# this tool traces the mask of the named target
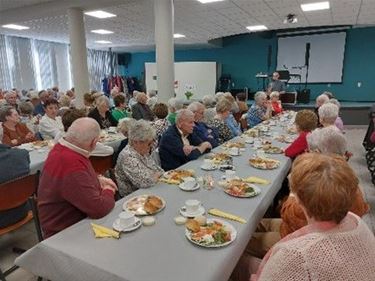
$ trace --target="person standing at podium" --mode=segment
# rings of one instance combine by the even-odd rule
[[[286,86],[284,81],[279,80],[280,75],[278,72],[274,72],[272,76],[272,80],[269,84],[267,90],[267,95],[269,96],[271,93],[272,92],[276,91],[280,93],[280,94],[284,94],[286,91]]]

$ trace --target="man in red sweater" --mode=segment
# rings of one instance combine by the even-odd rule
[[[89,160],[90,152],[93,151],[99,138],[100,128],[98,124],[94,119],[88,118],[78,118],[71,126],[68,130],[64,138],[59,141],[50,152],[44,166],[40,181],[38,193],[38,205],[41,224],[44,238],[49,237],[81,220],[86,217],[97,219],[107,215],[113,208],[115,203],[114,194],[117,187],[113,181],[101,176],[97,176]]]

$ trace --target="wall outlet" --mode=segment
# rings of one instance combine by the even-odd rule
[[[361,88],[360,87],[362,86],[362,82],[357,82],[357,87]]]

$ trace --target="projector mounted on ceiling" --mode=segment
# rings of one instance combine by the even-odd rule
[[[289,24],[297,23],[298,21],[297,16],[294,14],[288,14],[285,18],[283,22],[285,24],[291,23]]]

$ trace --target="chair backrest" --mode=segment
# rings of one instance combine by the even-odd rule
[[[89,158],[94,169],[96,173],[102,174],[113,167],[113,156],[111,155],[107,156],[92,156]]]
[[[0,184],[0,211],[9,210],[7,209],[15,208],[25,203],[29,198],[31,196],[37,191],[39,177],[38,173],[33,175],[30,175],[8,182]]]

